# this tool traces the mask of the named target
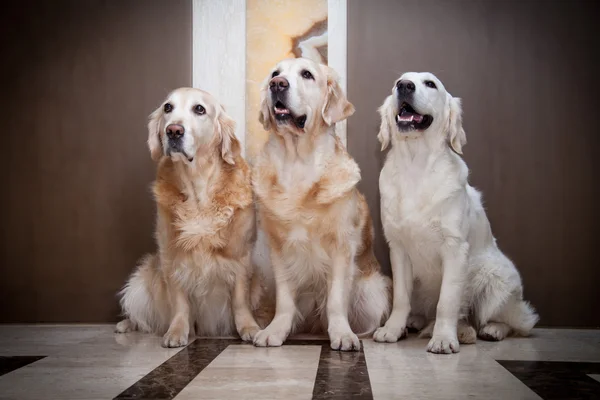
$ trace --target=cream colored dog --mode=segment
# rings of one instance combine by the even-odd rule
[[[185,346],[194,329],[199,336],[216,336],[233,335],[237,331],[242,339],[250,341],[259,329],[251,310],[259,302],[260,286],[250,262],[250,253],[255,229],[254,212],[249,168],[240,155],[240,145],[234,134],[235,124],[214,97],[204,91],[182,87],[172,92],[161,106],[150,115],[148,143],[153,160],[158,161],[157,178],[153,186],[157,207],[156,238],[159,252],[144,258],[121,292],[121,303],[126,319],[117,325],[117,332],[126,332],[133,329],[164,334],[163,345],[167,347]]]
[[[468,168],[460,156],[466,139],[462,124],[460,99],[452,97],[437,78],[429,73],[405,73],[395,84],[391,93],[380,108],[381,125],[378,137],[384,150],[391,141],[392,146],[380,176],[381,213],[385,235],[389,243],[394,281],[394,296],[393,311],[385,326],[375,331],[374,340],[382,342],[395,342],[404,335],[407,326],[420,329],[430,322],[421,334],[432,337],[428,345],[428,351],[439,353],[459,352],[459,343],[475,342],[475,332],[468,321],[475,325],[481,338],[500,341],[510,332],[526,336],[539,319],[534,310],[524,301],[520,275],[511,261],[498,249],[482,204],[480,194],[467,183]]]
[[[257,200],[261,228],[267,241],[276,287],[276,314],[270,325],[255,336],[254,344],[258,346],[281,346],[292,330],[315,331],[320,327],[327,329],[333,350],[358,350],[361,345],[355,332],[370,333],[379,327],[388,313],[391,281],[381,273],[372,249],[373,229],[365,198],[355,188],[360,179],[360,170],[334,133],[335,124],[351,115],[355,111],[341,90],[333,69],[306,59],[294,59],[280,62],[272,71],[263,89],[260,120],[271,135],[261,155],[256,159],[253,171],[253,183]]]

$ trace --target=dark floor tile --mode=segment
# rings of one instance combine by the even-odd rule
[[[172,399],[184,388],[229,345],[242,343],[240,340],[222,339],[197,339],[116,397],[115,399],[123,400],[160,399]]]
[[[47,356],[0,356],[0,376],[1,376],[23,367],[41,359],[45,358]]]
[[[366,361],[363,350],[356,352],[343,352],[330,349],[329,341],[325,341],[322,345],[321,353],[313,393],[313,399],[317,399],[321,400],[328,399],[354,399],[369,400],[373,398]]]
[[[600,363],[575,362],[536,361],[496,360],[500,364],[545,400],[558,399],[600,399],[600,382],[599,382],[588,376],[588,374],[600,374]]]
[[[223,339],[197,339],[185,348],[155,369],[119,395],[114,400],[172,399],[182,390],[229,345],[243,343],[239,340]],[[288,340],[283,346],[302,346],[306,345],[321,346],[321,353],[313,393],[313,399],[373,399],[365,358],[363,351],[357,352],[342,352],[331,350],[329,340]]]

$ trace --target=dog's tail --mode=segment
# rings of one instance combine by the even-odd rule
[[[123,289],[119,292],[120,302],[123,314],[130,321],[125,324],[121,323],[117,326],[117,331],[122,331],[119,326],[126,326],[146,332],[151,332],[159,334],[163,334],[168,329],[169,317],[169,301],[167,288],[163,277],[160,271],[159,259],[157,255],[147,255],[141,260],[133,274],[131,275]]]
[[[373,334],[375,330],[384,324],[389,316],[391,308],[392,284],[391,279],[380,272],[376,271],[367,276],[362,276],[357,279],[355,290],[351,300],[350,323],[353,331],[361,338],[367,337]]]

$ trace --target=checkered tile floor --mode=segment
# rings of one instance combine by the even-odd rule
[[[536,329],[531,338],[513,338],[497,343],[480,341],[475,345],[462,346],[459,354],[448,356],[428,354],[425,350],[426,342],[413,336],[394,344],[381,344],[363,339],[363,351],[356,353],[342,353],[330,350],[327,340],[307,337],[290,340],[281,348],[257,348],[234,339],[196,339],[183,349],[163,349],[159,337],[137,333],[116,336],[109,325],[38,325],[28,326],[0,325],[0,399],[179,399],[393,399],[397,398],[440,399],[482,398],[491,399],[530,399],[600,398],[600,331]]]

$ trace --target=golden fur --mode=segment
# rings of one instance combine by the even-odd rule
[[[276,295],[276,314],[270,325],[255,336],[254,343],[258,346],[280,346],[292,330],[315,331],[320,327],[328,331],[332,348],[342,350],[358,350],[360,346],[356,332],[367,334],[373,332],[385,319],[389,311],[391,280],[381,274],[379,265],[373,253],[373,227],[366,201],[355,187],[361,177],[359,168],[334,133],[335,123],[344,120],[354,112],[354,108],[347,100],[339,85],[334,70],[305,59],[283,60],[273,70],[278,79],[284,79],[289,85],[284,98],[286,109],[292,117],[283,121],[276,119],[276,97],[268,91],[274,80],[268,77],[263,90],[260,120],[271,133],[270,138],[263,151],[257,158],[253,170],[253,184],[256,196],[260,225],[268,245]]]
[[[163,104],[150,117],[148,142],[151,154],[158,163],[156,180],[152,187],[157,206],[156,238],[159,252],[145,257],[132,275],[121,293],[121,303],[126,319],[117,325],[117,332],[125,332],[134,329],[164,334],[163,345],[169,347],[184,346],[195,329],[199,336],[223,336],[238,333],[245,340],[251,340],[259,328],[250,310],[257,305],[261,293],[260,282],[251,265],[250,256],[255,227],[250,171],[240,154],[240,145],[234,134],[235,123],[211,95],[198,89],[181,88],[172,92]],[[171,124],[181,126],[186,130],[176,146],[165,132]],[[203,115],[193,111],[198,105],[202,107]],[[173,109],[167,112],[166,103]]]

